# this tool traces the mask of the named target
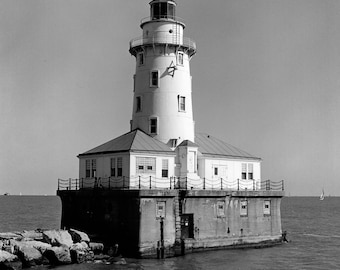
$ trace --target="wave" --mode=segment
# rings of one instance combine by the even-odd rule
[[[303,235],[308,236],[323,238],[340,238],[340,235],[321,235],[317,234],[303,233]]]

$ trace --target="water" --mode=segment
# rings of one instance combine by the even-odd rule
[[[215,269],[252,269],[256,270],[279,269],[340,269],[340,197],[328,197],[322,202],[316,197],[288,197],[283,199],[281,207],[282,223],[283,230],[287,230],[289,243],[269,248],[257,249],[222,250],[189,254],[183,257],[179,257],[162,260],[145,260],[127,259],[129,264],[124,266],[95,264],[86,264],[55,267],[55,269],[65,270],[96,269],[100,270],[113,269],[149,269],[154,270],[158,269],[171,270],[188,269],[192,270]],[[0,196],[0,232],[41,228],[60,228],[61,203],[58,197],[54,196]],[[37,269],[46,269],[46,267],[38,267]]]

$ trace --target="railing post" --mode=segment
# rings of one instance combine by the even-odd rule
[[[270,190],[270,180],[268,180],[270,179],[266,180],[266,190]]]
[[[123,190],[125,187],[125,176],[123,176]]]
[[[221,178],[220,182],[221,180],[221,190],[223,190],[223,179]]]
[[[85,179],[81,178],[81,186],[83,189],[83,180]]]
[[[69,190],[71,190],[71,178],[69,178]]]
[[[280,180],[282,181],[282,191],[284,191],[284,180]]]
[[[109,176],[108,179],[108,187],[109,191],[111,188],[110,179],[111,181],[111,176]]]
[[[255,179],[253,179],[253,190],[255,190]]]
[[[78,179],[75,179],[75,189],[78,190]]]
[[[139,174],[138,178],[139,184],[138,185],[140,191],[141,188],[141,178]]]
[[[152,179],[151,181],[151,176],[149,176],[149,189],[153,188],[152,187],[152,181],[151,183]]]
[[[171,184],[172,180],[172,177],[169,178],[170,182],[170,189],[172,189],[172,184],[171,186],[172,182]]]
[[[237,179],[237,190],[239,190],[239,179]]]
[[[185,177],[185,187],[186,191],[188,186],[187,185],[187,177]]]
[[[203,179],[203,188],[205,191],[205,176]]]
[[[60,179],[58,177],[58,189],[57,190],[61,189],[60,188]]]

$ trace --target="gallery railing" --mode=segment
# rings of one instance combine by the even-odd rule
[[[162,189],[209,190],[258,190],[256,191],[263,190],[284,191],[284,180],[278,181],[264,180],[250,180],[238,179],[231,181],[222,178],[216,179],[200,178],[202,179],[193,179],[186,177],[157,178],[153,176],[143,176],[129,177],[124,176],[120,177],[95,178],[67,179],[58,179],[58,190],[68,190],[91,189],[131,189],[143,190],[144,189]]]

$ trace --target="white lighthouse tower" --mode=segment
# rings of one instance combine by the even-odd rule
[[[194,142],[195,137],[192,104],[192,87],[190,71],[190,60],[196,52],[196,45],[191,39],[183,37],[184,23],[176,17],[176,1],[154,0],[150,2],[150,16],[142,20],[140,25],[143,31],[142,36],[134,39],[130,43],[130,53],[136,57],[136,71],[134,77],[134,98],[131,125],[131,130],[139,129],[171,147],[175,147],[185,140],[189,140]]]

